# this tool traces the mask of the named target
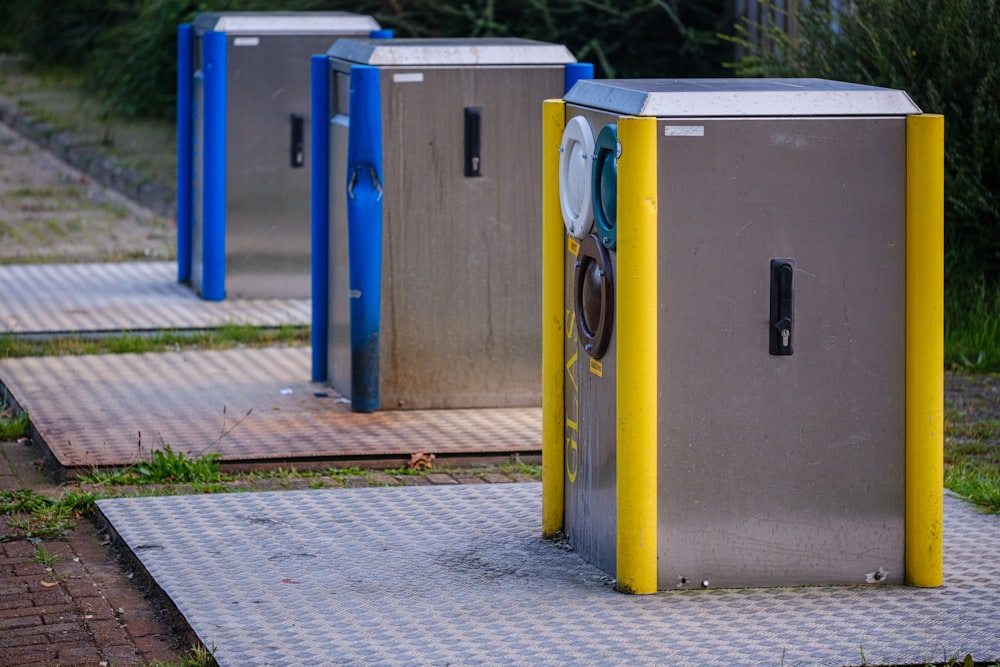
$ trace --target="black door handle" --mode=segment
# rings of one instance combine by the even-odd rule
[[[481,177],[481,155],[482,107],[466,107],[464,111],[464,176],[469,177]]]
[[[304,156],[304,120],[302,115],[294,113],[290,115],[291,127],[291,135],[290,158],[292,168],[301,168],[305,165]]]
[[[793,354],[793,311],[794,307],[793,292],[794,260],[790,259],[770,259],[770,320],[769,351],[770,355],[785,356]]]

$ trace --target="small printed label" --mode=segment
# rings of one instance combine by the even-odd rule
[[[359,290],[350,290],[349,293],[349,297],[352,299],[357,299],[361,298],[362,294],[363,293]]]
[[[664,127],[664,135],[677,137],[681,136],[692,137],[699,137],[704,136],[704,126],[673,126],[669,125]]]
[[[603,365],[600,360],[591,358],[589,364],[590,372],[595,375],[599,377],[603,377],[602,373],[603,371]]]
[[[424,78],[424,74],[421,72],[414,72],[410,73],[397,73],[393,74],[393,81],[396,83],[414,83],[423,82]]]
[[[578,255],[580,247],[580,245],[578,241],[572,237],[568,237],[568,250],[574,257]]]
[[[233,42],[235,47],[254,46],[258,46],[260,41],[259,37],[235,37]]]

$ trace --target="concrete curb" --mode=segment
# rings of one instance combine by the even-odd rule
[[[176,219],[176,189],[174,185],[151,181],[138,170],[124,165],[115,158],[107,154],[97,145],[67,132],[59,131],[53,126],[20,109],[16,103],[0,98],[0,121],[75,168],[85,173],[97,182],[150,209],[158,214],[172,219]]]

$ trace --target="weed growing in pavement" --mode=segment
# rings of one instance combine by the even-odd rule
[[[198,484],[218,483],[224,479],[220,469],[220,454],[211,453],[196,457],[190,457],[181,452],[175,452],[169,444],[164,444],[162,448],[151,452],[148,460],[113,470],[105,471],[94,468],[89,475],[80,476],[79,480],[83,483],[109,485],[128,485],[169,483]]]
[[[56,555],[49,552],[45,549],[43,545],[36,543],[35,545],[35,554],[32,559],[35,562],[43,565],[49,567],[55,564],[58,559]]]
[[[72,528],[75,519],[92,513],[99,496],[92,493],[75,490],[65,491],[60,498],[50,498],[30,490],[17,490],[13,491],[0,491],[0,514],[9,516],[7,523],[8,528],[13,533],[0,535],[0,541],[37,538],[46,539],[60,537]]]
[[[541,466],[532,464],[525,463],[517,458],[511,462],[500,464],[499,469],[503,472],[509,474],[520,474],[532,477],[539,477],[541,473]]]
[[[152,663],[148,663],[143,667],[217,667],[217,663],[214,657],[214,650],[210,650],[201,646],[194,646],[177,660],[165,661],[159,661]]]

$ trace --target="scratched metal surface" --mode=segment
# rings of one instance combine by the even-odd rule
[[[921,664],[971,653],[977,661],[992,662],[1000,656],[1000,517],[983,515],[950,495],[945,500],[945,586],[932,590],[887,585],[663,592],[636,598],[615,593],[604,575],[574,554],[540,538],[540,484],[509,484],[448,487],[404,487],[104,500],[98,503],[101,513],[206,645],[215,647],[219,665],[631,665],[846,665]]]
[[[188,287],[176,282],[176,264],[172,262],[132,262],[125,263],[48,264],[0,266],[0,332],[15,334],[136,331],[213,328],[226,324],[248,324],[257,326],[308,325],[311,321],[310,299],[230,299],[220,302],[204,302]]]
[[[539,453],[541,445],[541,410],[537,408],[401,411],[385,411],[372,414],[351,413],[348,404],[326,385],[310,382],[310,347],[0,359],[0,380],[27,413],[44,444],[64,469],[127,465],[166,443],[176,451],[197,455],[217,451],[224,461],[255,461],[309,459],[354,459],[382,456],[409,457],[412,453],[504,455],[510,453]]]

